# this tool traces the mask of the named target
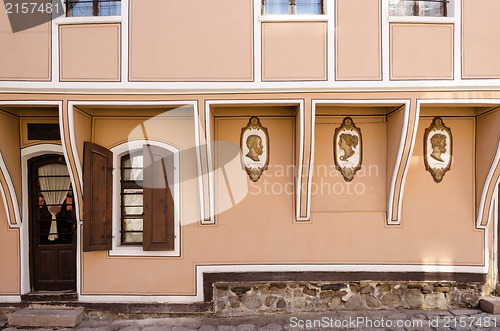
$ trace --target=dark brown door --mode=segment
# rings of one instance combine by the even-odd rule
[[[33,291],[53,291],[76,290],[76,229],[74,201],[69,179],[69,174],[64,170],[65,164],[64,157],[60,155],[46,155],[29,160],[29,165],[30,231],[30,264],[31,286]]]

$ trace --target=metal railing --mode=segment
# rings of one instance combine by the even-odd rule
[[[389,12],[391,16],[420,16],[443,17],[448,17],[448,10],[449,0],[389,0]]]
[[[66,8],[66,17],[92,16],[116,16],[121,14],[121,0],[65,0]]]
[[[301,14],[324,14],[324,0],[262,0],[262,14],[274,15]]]

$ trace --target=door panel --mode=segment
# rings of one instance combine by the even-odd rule
[[[76,226],[72,193],[68,183],[69,190],[61,189],[61,181],[69,183],[69,174],[56,172],[47,174],[40,172],[40,168],[49,165],[65,165],[63,155],[45,155],[40,157],[34,158],[29,161],[29,170],[30,224],[29,228],[30,236],[30,267],[31,287],[33,291],[53,291],[76,290]],[[58,192],[62,192],[58,198],[54,198]]]

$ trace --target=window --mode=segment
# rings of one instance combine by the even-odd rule
[[[179,204],[179,165],[178,149],[165,143],[153,142],[146,144],[142,141],[131,141],[114,147],[112,151],[91,142],[84,142],[84,223],[83,248],[85,252],[109,250],[111,255],[180,256],[180,220],[178,208]]]
[[[447,0],[389,0],[389,14],[392,16],[419,16],[442,17],[448,17],[448,11],[449,1]]]
[[[143,240],[143,157],[142,153],[127,154],[121,158],[121,178],[120,182],[121,186],[121,245],[132,244],[142,244]]]
[[[69,17],[94,16],[117,16],[121,15],[121,0],[65,0],[66,6],[66,16]]]
[[[324,14],[324,0],[262,0],[262,14],[274,15],[303,14]]]

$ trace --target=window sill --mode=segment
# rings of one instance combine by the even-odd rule
[[[453,17],[438,17],[418,16],[389,16],[389,22],[392,23],[442,23],[455,23],[455,18]]]
[[[150,257],[180,257],[180,252],[178,248],[173,251],[143,251],[142,246],[114,246],[113,244],[113,249],[109,251],[109,256],[127,256]]]
[[[122,16],[83,16],[79,17],[61,17],[56,19],[54,23],[64,25],[69,24],[76,24],[99,23],[121,23],[122,21]]]
[[[327,21],[329,20],[328,16],[324,14],[320,14],[322,15],[263,15],[259,16],[259,21],[262,22],[294,22]]]

